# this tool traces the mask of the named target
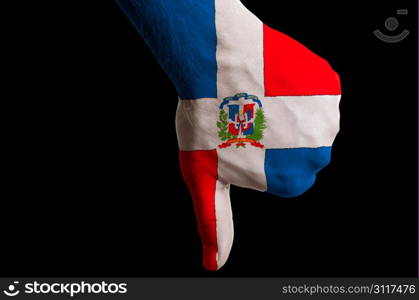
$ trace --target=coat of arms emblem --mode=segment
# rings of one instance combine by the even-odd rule
[[[263,132],[266,127],[265,122],[265,117],[261,102],[257,96],[245,93],[241,93],[233,96],[224,98],[220,106],[219,120],[217,121],[218,135],[222,142],[218,147],[221,148],[226,148],[235,144],[237,148],[241,147],[245,148],[247,144],[260,148],[264,148],[264,145],[259,142],[263,137]]]

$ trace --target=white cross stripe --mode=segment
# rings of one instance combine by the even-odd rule
[[[325,146],[331,146],[339,128],[339,107],[340,95],[317,95],[313,96],[285,96],[260,98],[266,119],[266,128],[264,132],[264,137],[260,142],[268,149],[309,147],[313,148]],[[179,100],[176,121],[178,137],[179,149],[187,151],[196,150],[210,150],[217,149],[222,142],[219,138],[216,124],[219,115],[221,99],[210,98],[212,99]]]

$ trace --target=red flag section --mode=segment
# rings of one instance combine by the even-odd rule
[[[318,95],[337,95],[341,94],[339,77],[335,71],[331,68],[328,62],[315,54],[297,41],[282,33],[264,25],[264,74],[265,96],[295,96]]]
[[[218,163],[217,150],[209,150],[207,151],[180,151],[180,164],[183,177],[191,193],[199,232],[203,246],[203,264],[206,269],[211,270],[217,270],[217,253],[218,249],[217,242],[216,224],[215,203],[216,181],[218,177],[217,173]]]

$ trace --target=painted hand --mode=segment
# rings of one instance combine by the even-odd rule
[[[329,163],[332,143],[339,129],[339,114],[340,84],[338,75],[332,70],[328,63],[291,38],[266,26],[237,0],[179,0],[175,1],[157,0],[117,0],[138,30],[175,86],[179,95],[176,123],[180,153],[180,162],[183,176],[192,195],[199,231],[203,245],[203,265],[209,270],[216,270],[223,266],[229,255],[233,239],[233,224],[229,193],[230,184],[272,193],[282,197],[294,197],[300,195],[312,186],[317,172]]]

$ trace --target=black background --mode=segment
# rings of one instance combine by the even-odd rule
[[[201,250],[189,194],[180,176],[174,123],[177,99],[175,90],[125,16],[113,1],[54,1],[39,3],[20,1],[2,12],[12,16],[7,25],[6,59],[10,65],[4,85],[11,91],[5,98],[7,106],[3,113],[5,177],[0,219],[1,241],[0,272],[2,276],[189,276],[371,277],[407,277],[417,275],[417,56],[416,1],[394,1],[386,4],[381,1],[268,1],[242,0],[244,4],[268,25],[293,37],[330,62],[342,79],[341,130],[334,145],[332,164],[321,172],[314,187],[301,197],[294,199],[283,199],[264,193],[233,187],[231,193],[235,225],[235,240],[228,263],[217,273],[206,272],[201,265]],[[396,33],[406,28],[412,32],[407,39],[397,44],[385,44],[371,33],[378,28],[388,35],[383,22],[401,8],[409,9],[409,16],[398,16],[400,27]],[[155,106],[161,111],[158,120],[153,111]],[[156,106],[147,105],[152,99]]]

